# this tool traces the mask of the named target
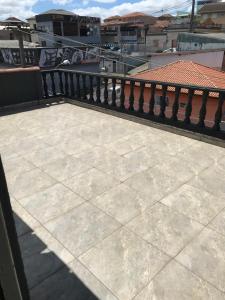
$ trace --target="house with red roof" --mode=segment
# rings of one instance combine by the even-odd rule
[[[158,81],[164,83],[168,83],[166,98],[166,117],[170,117],[172,114],[172,108],[175,97],[175,88],[170,86],[170,84],[178,84],[195,86],[195,90],[192,102],[192,112],[191,119],[194,123],[198,121],[200,109],[202,104],[202,91],[199,91],[197,87],[204,87],[225,89],[225,72],[219,71],[209,67],[190,61],[177,61],[172,63],[139,73],[131,76],[137,79],[142,79],[152,81]],[[214,119],[218,103],[218,94],[210,92],[208,97],[206,110],[207,109],[206,119],[207,126],[212,126]],[[178,119],[182,120],[184,119],[185,111],[188,100],[188,90],[183,88],[180,90],[179,104]],[[155,114],[159,113],[160,107],[160,100],[162,96],[162,86],[158,84],[155,91]],[[151,83],[145,84],[144,93],[144,106],[147,112],[148,111],[149,103],[151,96]],[[138,107],[138,101],[140,94],[140,84],[137,82],[134,87],[134,107]],[[129,100],[130,90],[130,83],[126,81],[125,90],[125,94],[126,104]],[[223,105],[223,119],[225,116],[225,102]]]

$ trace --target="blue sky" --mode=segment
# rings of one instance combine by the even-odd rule
[[[190,6],[191,0],[140,0],[142,1],[132,0],[127,1],[125,0],[0,0],[0,19],[4,19],[9,16],[15,16],[24,19],[38,13],[54,8],[60,8],[72,11],[80,15],[84,15],[97,16],[103,19],[109,16],[118,14],[121,15],[132,12],[137,11],[146,12],[144,13],[150,14],[163,8],[167,14],[168,13],[175,12],[175,10],[171,11],[171,8],[176,6],[180,10],[187,10],[188,6]]]

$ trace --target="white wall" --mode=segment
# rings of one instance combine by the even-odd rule
[[[213,43],[215,42],[207,43],[189,42],[179,42],[178,47],[179,51],[185,51],[198,50],[202,50],[219,49],[224,49],[225,47],[225,40],[224,43]]]
[[[150,59],[149,68],[151,69],[161,65],[165,65],[178,60],[183,60],[187,61],[187,60],[202,64],[207,66],[210,67],[221,69],[222,67],[223,59],[224,55],[224,51],[218,51],[213,52],[204,52],[193,54],[184,54],[179,55],[175,53],[158,55],[156,56],[152,56]]]
[[[149,51],[153,52],[162,51],[166,49],[167,40],[167,36],[165,35],[147,35],[146,38],[146,46],[148,50]]]

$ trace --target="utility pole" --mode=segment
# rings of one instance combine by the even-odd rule
[[[194,25],[194,21],[195,9],[195,0],[192,0],[192,9],[191,13],[190,26],[190,31],[189,29],[190,33],[193,32]]]

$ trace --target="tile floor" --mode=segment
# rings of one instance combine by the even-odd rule
[[[225,149],[221,148],[105,114],[68,104],[61,104],[0,117],[0,149],[5,169],[31,296],[31,300],[89,300],[93,299],[110,300],[190,300],[225,299]]]

